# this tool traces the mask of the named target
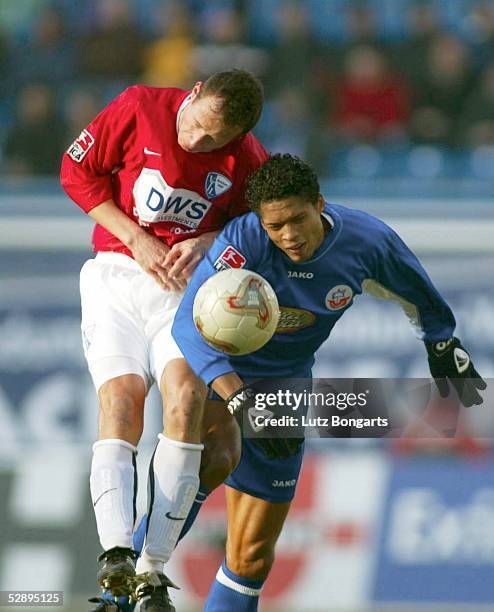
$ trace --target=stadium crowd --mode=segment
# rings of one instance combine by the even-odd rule
[[[494,2],[466,0],[428,2],[409,0],[364,1],[310,0],[295,2],[285,0],[104,0],[79,4],[68,0],[19,0],[0,3],[0,168],[4,175],[52,175],[58,172],[61,153],[98,111],[121,90],[133,83],[188,88],[211,73],[231,67],[245,67],[259,76],[264,83],[267,103],[257,134],[271,152],[282,151],[304,156],[324,175],[332,175],[332,162],[336,153],[364,143],[384,152],[424,145],[447,151],[463,151],[494,146]]]

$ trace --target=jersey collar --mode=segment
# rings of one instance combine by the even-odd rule
[[[178,135],[179,122],[182,112],[191,101],[192,96],[192,92],[186,96],[186,97],[181,104],[177,112],[176,121],[176,129]]]
[[[321,215],[329,224],[332,230],[333,228],[334,230],[335,225],[334,221],[332,217],[328,212],[323,210],[321,214]]]

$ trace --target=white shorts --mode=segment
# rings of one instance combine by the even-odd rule
[[[143,377],[147,392],[155,381],[159,382],[165,366],[170,360],[183,357],[171,334],[172,323],[183,294],[178,292],[167,292],[130,257],[124,254],[112,252],[101,252],[83,265],[80,275],[82,318],[81,326],[84,352],[96,390],[106,381],[125,374],[137,374]]]

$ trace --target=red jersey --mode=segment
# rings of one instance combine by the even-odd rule
[[[222,228],[228,220],[247,211],[244,195],[245,179],[267,159],[268,154],[256,138],[250,133],[236,139],[220,149],[205,153],[189,153],[181,148],[177,139],[177,117],[188,102],[190,93],[179,89],[134,86],[127,89],[105,108],[71,145],[63,157],[61,172],[61,183],[67,194],[86,212],[110,199],[133,220],[170,246],[184,239]],[[116,251],[132,255],[122,242],[100,225],[96,225],[93,234],[94,251]]]

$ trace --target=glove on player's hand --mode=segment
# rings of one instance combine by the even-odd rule
[[[233,415],[240,427],[244,437],[248,437],[257,446],[262,449],[269,459],[282,458],[286,458],[297,453],[305,438],[285,438],[276,436],[277,429],[254,422],[255,416],[264,416],[268,418],[274,415],[271,411],[265,410],[260,410],[255,407],[255,391],[251,388],[247,386],[243,386],[229,397],[226,401],[226,405],[229,412]],[[263,435],[263,437],[256,437],[249,435],[253,433]],[[274,437],[266,437],[268,433]]]
[[[449,393],[448,380],[455,388],[462,403],[466,407],[480,404],[484,401],[478,391],[486,389],[487,385],[475,369],[469,355],[458,338],[454,337],[448,340],[437,342],[425,342],[430,370],[438,388],[441,397],[447,397]]]

